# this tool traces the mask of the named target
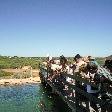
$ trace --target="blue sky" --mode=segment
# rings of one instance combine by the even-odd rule
[[[73,56],[78,53],[82,55],[104,56],[111,55],[112,53],[112,0],[0,0],[0,54],[2,55],[6,55],[15,56],[13,55],[22,56],[46,56],[47,52],[53,56],[58,56],[62,54],[66,56]]]

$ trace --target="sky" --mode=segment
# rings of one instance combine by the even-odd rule
[[[68,56],[73,56],[77,54],[78,53],[85,56],[85,55],[100,56],[107,56],[112,54],[112,0],[0,0],[0,55],[13,56],[47,56],[45,55],[49,54],[52,56],[59,56],[63,54],[63,55]]]

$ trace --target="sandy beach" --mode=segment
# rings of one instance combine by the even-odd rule
[[[39,77],[32,78],[31,76],[31,78],[21,79],[1,79],[0,82],[0,86],[6,86],[11,85],[9,86],[17,85],[28,84],[32,84],[30,83],[36,84],[41,82]]]
[[[40,80],[39,74],[39,70],[32,70],[32,77],[28,78],[22,78],[18,79],[14,78],[1,78],[0,81],[0,86],[9,86],[7,85],[11,86],[16,85],[29,84],[34,83],[32,84],[36,83],[35,84],[42,82]],[[20,72],[24,70],[19,69],[3,69],[3,71],[11,73],[20,73],[18,72],[22,73]]]

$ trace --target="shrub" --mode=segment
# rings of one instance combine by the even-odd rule
[[[0,70],[0,77],[11,76],[14,74],[12,73],[11,73]]]

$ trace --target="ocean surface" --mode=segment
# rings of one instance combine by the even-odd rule
[[[55,96],[51,94],[51,92],[40,84],[29,84],[27,85],[15,86],[9,87],[11,86],[1,87],[0,88],[0,112],[69,112],[68,108],[60,98],[60,97]]]

